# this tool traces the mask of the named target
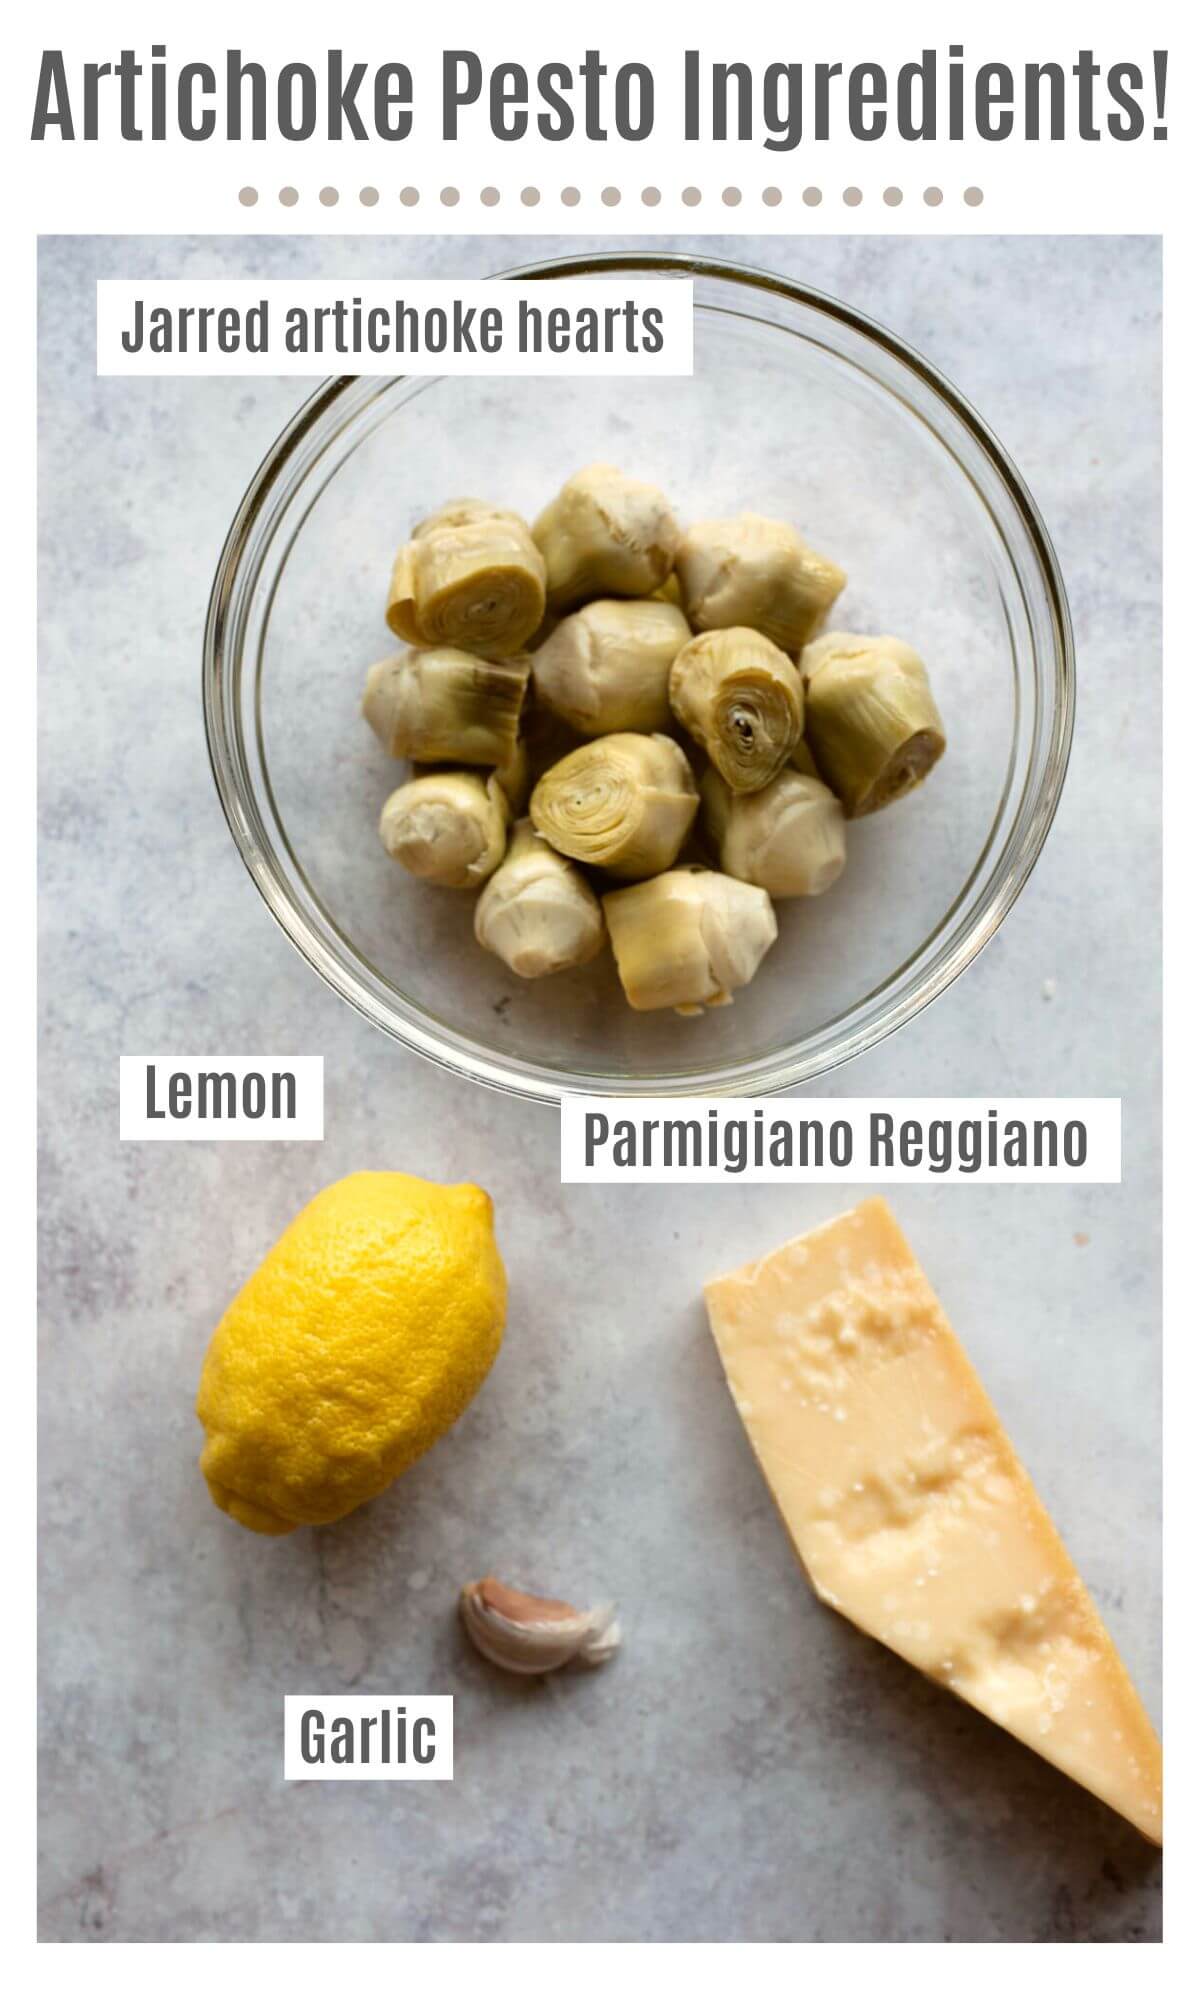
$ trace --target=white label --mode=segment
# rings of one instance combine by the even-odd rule
[[[286,1695],[284,1699],[284,1780],[452,1780],[454,1775],[454,1697],[448,1696],[373,1695],[369,1696]]]
[[[561,1178],[563,1183],[861,1182],[888,1183],[938,1182],[1115,1183],[1121,1180],[1121,1103],[1119,1099],[798,1099],[794,1100],[567,1098],[561,1104]]]
[[[638,375],[687,376],[693,372],[692,280],[407,281],[247,280],[97,281],[97,374],[102,375],[390,375],[603,376]]]
[[[121,1056],[120,1061],[120,1139],[144,1141],[234,1140],[322,1140],[324,1135],[324,1073],[322,1057],[221,1057]]]

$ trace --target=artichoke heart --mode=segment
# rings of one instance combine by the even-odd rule
[[[504,857],[510,812],[505,794],[497,779],[469,769],[421,773],[393,792],[384,804],[379,825],[380,838],[387,853],[415,876],[440,886],[464,889],[477,888],[491,876]]]
[[[419,540],[444,529],[454,529],[490,521],[495,521],[525,529],[527,524],[522,517],[514,511],[474,497],[459,497],[444,503],[417,523],[412,531],[411,540]]]
[[[807,691],[807,739],[823,778],[836,792],[848,817],[860,817],[881,809],[918,786],[943,754],[947,739],[922,660],[910,646],[891,636],[864,636],[837,632],[824,635],[805,649],[800,663]]]
[[[534,689],[545,705],[583,736],[594,737],[620,731],[665,732],[672,722],[667,685],[672,664],[692,634],[680,609],[658,600],[599,599],[565,618],[533,658]]]
[[[638,880],[672,866],[697,814],[699,797],[688,761],[678,744],[666,736],[620,733],[583,744],[552,767],[536,784],[529,809],[536,831],[563,855],[629,880]]]
[[[362,704],[364,716],[389,754],[422,762],[449,762],[488,766],[506,765],[516,751],[521,711],[531,673],[528,657],[499,661],[484,661],[469,653],[449,646],[403,652],[376,663],[369,671]]]
[[[676,657],[669,679],[669,699],[676,719],[701,745],[733,791],[752,792],[769,783],[791,756],[801,738],[804,716],[803,682],[791,661],[771,640],[748,628],[739,627],[702,634],[689,642]]]
[[[710,767],[699,784],[705,826],[725,873],[761,888],[774,898],[822,895],[841,875],[846,858],[845,819],[839,800],[821,780],[788,766],[766,787],[752,794],[734,794],[716,769]]]
[[[476,905],[474,925],[477,943],[500,958],[516,975],[530,980],[590,962],[604,946],[605,926],[600,903],[581,871],[539,836],[527,818],[514,827],[504,860],[488,881]]]
[[[820,775],[814,758],[805,738],[802,736],[792,753],[790,760],[790,766],[803,775],[816,778]]]
[[[495,660],[516,655],[541,625],[545,610],[545,565],[521,516],[477,501],[456,501],[419,524],[410,541],[400,550],[393,567],[386,620],[397,637],[414,646],[452,647]]]
[[[566,611],[592,595],[647,596],[664,585],[672,569],[680,531],[665,495],[654,485],[629,477],[608,464],[593,464],[574,474],[533,523],[533,539],[545,560],[547,601],[552,611]]]
[[[520,736],[515,742],[508,756],[495,767],[494,775],[503,790],[513,815],[518,816],[524,812],[532,788],[533,776],[528,745]]]
[[[750,982],[778,933],[770,898],[762,889],[705,868],[681,868],[604,896],[603,905],[621,982],[630,1006],[640,1011],[671,1007],[684,1014],[698,1014],[704,1007],[728,1003],[734,991]]]
[[[683,536],[676,554],[676,572],[680,580],[684,611],[697,632],[748,626],[762,633],[787,653],[795,653],[809,640],[847,581],[841,567],[811,549],[788,523],[745,512],[734,519],[696,522]]]

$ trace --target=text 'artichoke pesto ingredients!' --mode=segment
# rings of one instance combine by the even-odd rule
[[[413,764],[413,775],[386,798],[378,830],[387,854],[423,882],[478,894],[475,939],[523,979],[541,978],[598,960],[608,941],[630,1006],[700,1017],[754,977],[778,931],[771,901],[823,896],[839,881],[847,861],[846,822],[880,810],[916,789],[943,755],[947,740],[922,659],[897,637],[821,630],[848,578],[836,562],[814,550],[791,524],[747,512],[682,528],[671,502],[653,483],[597,463],[571,476],[530,527],[509,508],[472,497],[452,501],[416,525],[394,561],[386,622],[407,648],[370,667],[361,709],[384,750]]]

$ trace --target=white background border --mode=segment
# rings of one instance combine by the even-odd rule
[[[48,44],[92,60],[158,40],[193,58],[234,43],[266,60],[302,58],[338,37],[361,57],[421,64],[447,38],[496,59],[543,60],[592,44],[621,59],[673,64],[682,39],[721,59],[903,60],[926,44],[962,40],[975,58],[1056,60],[1084,45],[1116,57],[1170,47],[1169,142],[1111,145],[828,146],[785,157],[725,146],[716,161],[693,148],[602,148],[594,165],[559,147],[543,167],[534,141],[507,148],[464,141],[454,153],[454,184],[503,188],[496,228],[665,235],[716,229],[886,233],[1136,231],[1164,234],[1166,279],[1166,1256],[1168,1936],[1152,1967],[1103,1946],[1026,1947],[1017,1966],[995,1945],[978,1947],[968,1973],[933,1946],[833,1945],[840,1976],[879,1977],[879,1957],[849,1965],[849,1954],[884,1950],[889,1991],[925,1996],[968,1982],[983,1998],[1022,1979],[1102,1996],[1147,1978],[1174,1991],[1190,1964],[1200,1846],[1197,1835],[1195,1411],[1199,1400],[1194,1257],[1197,906],[1196,761],[1200,735],[1195,601],[1196,539],[1196,44],[1191,8],[1010,4],[988,19],[966,5],[848,6],[829,12],[695,4],[685,12],[612,0],[581,30],[573,13],[543,5],[504,9],[462,1],[430,34],[420,13],[343,3],[337,9],[213,4],[194,15],[154,6],[52,6],[11,22],[4,60],[6,458],[4,544],[10,558],[7,679],[12,752],[1,800],[13,969],[4,997],[5,1040],[13,1055],[3,1139],[13,1311],[8,1328],[9,1633],[2,1669],[9,1732],[3,1913],[13,1991],[73,1993],[84,1976],[98,1994],[137,1994],[164,1980],[180,1995],[210,1989],[215,1971],[202,1945],[182,1945],[166,1964],[119,1944],[81,1965],[52,1947],[33,1958],[34,1624],[34,1076],[27,1056],[35,1040],[35,510],[35,236],[56,231],[482,232],[490,217],[475,201],[404,209],[394,193],[401,184],[446,184],[446,162],[408,148],[289,147],[32,147],[27,140],[38,54]],[[570,1962],[571,1987],[585,1997],[614,1975],[603,1946],[559,1946],[550,1965],[516,1946],[431,1946],[418,1967],[449,1986],[482,1980],[503,1993]],[[766,1991],[794,1992],[799,1946],[659,1946],[697,1991],[750,1971]],[[297,1946],[233,1947],[214,1975],[241,1992],[281,1978],[300,1997],[358,1969]],[[650,183],[703,188],[701,208],[601,206],[599,189]],[[722,206],[720,188],[761,183],[786,190],[780,208]],[[523,211],[516,190],[575,182],[586,196],[572,212],[549,200]],[[635,1982],[667,1970],[652,1946],[627,1946],[618,1971]],[[247,182],[270,191],[287,182],[304,192],[290,212],[271,199],[243,209],[236,193]],[[327,211],[313,197],[328,182],[355,193]],[[794,193],[810,183],[827,190],[820,208],[799,207]],[[942,207],[928,210],[915,195],[928,183],[947,190]],[[360,207],[355,190],[368,181],[381,187],[376,208]],[[860,208],[844,208],[838,191],[853,181],[865,194]],[[884,207],[881,189],[894,182],[906,193],[900,209]],[[971,183],[985,190],[981,207],[966,208],[959,191]],[[1130,661],[1130,674],[1157,670],[1153,662]]]

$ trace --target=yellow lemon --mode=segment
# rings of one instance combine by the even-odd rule
[[[381,1492],[458,1418],[484,1381],[501,1344],[507,1280],[495,1241],[489,1195],[473,1185],[443,1186],[398,1173],[364,1172],[327,1187],[297,1216],[226,1311],[211,1341],[203,1366],[196,1408],[208,1437],[199,1462],[215,1504],[245,1526],[265,1534],[286,1534],[300,1525],[332,1522]]]

